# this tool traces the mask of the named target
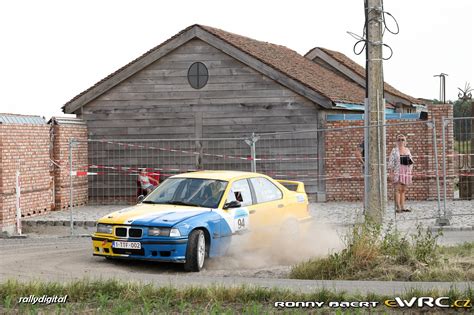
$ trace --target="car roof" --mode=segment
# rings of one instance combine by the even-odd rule
[[[171,178],[193,178],[210,179],[223,180],[227,181],[239,178],[243,178],[261,176],[265,176],[258,173],[238,171],[230,171],[218,170],[216,171],[201,171],[185,173],[173,176]]]

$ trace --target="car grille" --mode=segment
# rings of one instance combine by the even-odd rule
[[[136,228],[130,228],[129,231],[129,237],[140,238],[142,237],[142,229]]]
[[[127,235],[127,229],[125,228],[116,228],[115,231],[116,236],[121,237],[126,237]]]
[[[140,228],[132,228],[120,227],[116,227],[115,230],[115,235],[118,237],[122,237],[141,238],[142,236],[142,231],[144,231]]]

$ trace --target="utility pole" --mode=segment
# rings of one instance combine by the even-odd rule
[[[438,75],[434,75],[434,77],[440,77],[440,85],[439,100],[442,104],[446,104],[446,100],[445,91],[446,84],[445,83],[446,77],[449,74],[441,73]]]
[[[382,46],[383,19],[382,0],[365,0],[367,40],[366,63],[367,72],[366,97],[366,129],[368,128],[366,143],[367,152],[368,154],[365,165],[367,178],[366,183],[368,184],[365,214],[366,218],[376,223],[382,223],[383,215],[386,209],[387,199],[386,166],[385,113]]]

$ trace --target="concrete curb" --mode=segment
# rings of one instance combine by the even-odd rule
[[[24,221],[21,223],[25,226],[30,227],[36,227],[57,226],[64,226],[69,227],[70,225],[70,221],[68,220],[55,220],[57,221],[49,220],[27,220],[29,221]],[[95,227],[96,225],[96,221],[85,221],[79,220],[73,222],[73,226],[78,227]]]
[[[440,231],[438,230],[445,231],[470,231],[474,230],[474,226],[435,226],[430,229],[434,231]]]
[[[474,230],[474,226],[429,226],[429,228],[433,231],[443,230],[444,231],[472,231]],[[361,222],[348,223],[332,224],[329,222],[323,222],[329,224],[332,226],[337,227],[349,228],[352,227],[357,224],[361,224]]]
[[[5,233],[1,233],[0,235],[0,239],[24,239],[28,238],[28,235],[23,234],[21,235],[9,235]]]

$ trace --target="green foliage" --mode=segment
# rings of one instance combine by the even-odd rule
[[[438,263],[439,253],[438,249],[439,247],[437,243],[438,239],[442,234],[440,229],[434,236],[431,229],[423,229],[421,224],[417,224],[417,234],[412,235],[413,245],[413,251],[416,259],[420,262],[430,265],[435,265]]]
[[[17,281],[8,281],[0,284],[0,312],[8,314],[79,314],[159,314],[163,313],[222,314],[234,314],[238,313],[253,314],[264,314],[277,312],[273,305],[274,301],[320,301],[326,303],[330,301],[377,301],[382,302],[391,297],[373,293],[365,295],[357,294],[349,294],[326,289],[320,289],[310,293],[293,292],[288,290],[253,287],[233,287],[229,288],[216,286],[204,288],[200,287],[190,287],[179,289],[171,287],[158,287],[136,283],[122,282],[114,280],[100,281],[82,280],[64,284],[43,282],[33,282],[25,283]],[[451,289],[446,291],[432,290],[425,291],[417,290],[411,290],[399,295],[403,298],[410,298],[414,296],[448,296],[454,299],[474,299],[472,288],[462,291]],[[46,305],[17,304],[18,298],[26,292],[37,296],[48,295],[67,295],[71,298],[66,304]],[[284,313],[298,313],[305,314],[307,310],[288,310]],[[85,295],[84,287],[90,290]]]
[[[393,260],[395,264],[408,265],[413,263],[413,256],[410,250],[410,244],[407,238],[401,235],[399,231],[393,229],[392,225],[390,224],[387,229],[387,231],[384,235],[382,239],[381,248],[381,252],[389,258]]]
[[[468,260],[460,261],[457,256],[459,252],[473,259],[474,243],[460,245],[450,250],[445,249],[437,244],[442,232],[433,233],[430,229],[423,229],[421,224],[417,225],[416,232],[411,235],[403,235],[390,224],[383,232],[380,226],[372,223],[357,225],[344,237],[345,247],[342,251],[330,254],[329,257],[312,259],[293,266],[289,277],[300,279],[383,280],[419,281],[439,281],[474,280],[474,261]]]
[[[471,109],[472,108],[471,101],[468,101],[458,100],[453,103],[453,116],[456,117],[471,117],[472,114]]]
[[[472,134],[470,134],[470,130],[472,130],[472,119],[463,119],[461,120],[454,121],[453,132],[454,130],[454,137],[457,143],[456,144],[458,148],[457,151],[461,153],[469,153],[460,151],[469,151],[464,147],[468,146],[472,136]],[[473,110],[472,100],[468,101],[457,100],[453,105],[453,117],[471,117],[474,115]]]

